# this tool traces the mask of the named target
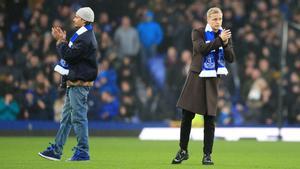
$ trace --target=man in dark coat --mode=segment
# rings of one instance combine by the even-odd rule
[[[225,66],[225,60],[231,63],[234,59],[234,53],[231,42],[231,31],[222,29],[222,11],[218,8],[214,7],[209,9],[207,12],[207,21],[208,23],[205,28],[200,28],[192,30],[193,54],[192,61],[189,74],[184,85],[176,107],[182,108],[182,117],[180,135],[180,149],[173,160],[171,164],[180,164],[183,160],[187,160],[189,156],[188,153],[188,144],[190,135],[192,119],[193,119],[196,113],[204,116],[204,144],[203,151],[204,155],[202,161],[202,165],[211,165],[215,164],[211,161],[211,156],[214,138],[215,125],[214,124],[217,108],[218,86],[221,75],[227,75],[228,72]]]
[[[66,32],[59,27],[52,28],[52,35],[57,41],[57,51],[62,60],[61,64],[56,65],[54,70],[68,77],[66,83],[67,87],[64,106],[62,110],[62,118],[60,123],[60,127],[55,138],[55,143],[50,145],[45,151],[39,153],[40,156],[50,160],[59,161],[61,157],[64,145],[71,129],[73,126],[77,139],[77,146],[73,149],[75,150],[74,154],[70,160],[73,161],[85,161],[90,159],[89,153],[88,132],[88,122],[87,115],[88,107],[87,100],[90,88],[93,86],[93,82],[97,76],[97,62],[96,64],[97,43],[91,22],[94,22],[94,13],[90,7],[83,7],[77,11],[73,21],[75,27],[79,28],[71,38],[69,42],[66,41]]]

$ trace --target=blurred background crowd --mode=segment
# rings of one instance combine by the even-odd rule
[[[89,97],[89,119],[101,121],[123,121],[131,123],[136,123],[146,121],[164,121],[180,119],[180,112],[175,105],[188,72],[192,57],[191,30],[206,25],[205,17],[207,9],[214,6],[220,7],[223,11],[223,27],[232,31],[234,48],[236,53],[236,62],[227,66],[230,72],[228,76],[223,78],[219,94],[217,125],[276,125],[278,117],[278,107],[281,107],[283,123],[289,125],[300,124],[300,30],[292,28],[288,29],[288,37],[286,67],[281,67],[282,24],[284,20],[295,23],[300,25],[300,2],[296,0],[253,0],[249,1],[237,0],[86,0],[5,0],[0,3],[0,120],[44,120],[59,121],[63,102],[64,91],[59,88],[60,80],[60,75],[53,72],[53,67],[59,59],[56,52],[54,40],[51,35],[51,26],[60,26],[67,31],[67,36],[71,37],[76,30],[72,25],[72,19],[77,9],[83,6],[90,6],[95,12],[95,22],[93,26],[99,45],[99,51],[97,59],[99,73]]]

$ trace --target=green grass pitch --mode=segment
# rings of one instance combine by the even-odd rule
[[[87,162],[65,162],[72,154],[71,148],[76,144],[75,138],[69,138],[64,149],[62,160],[57,162],[44,159],[38,156],[37,153],[45,148],[49,142],[54,139],[50,137],[0,137],[0,168],[3,169],[199,169],[203,168],[220,169],[300,169],[300,143],[282,142],[257,142],[253,140],[244,140],[236,142],[228,142],[219,140],[215,140],[213,159],[216,165],[212,166],[202,166],[200,162],[202,157],[202,141],[191,141],[189,147],[190,159],[179,165],[171,165],[170,163],[178,149],[178,141],[141,141],[136,138],[112,138],[90,137],[90,147],[91,161]]]

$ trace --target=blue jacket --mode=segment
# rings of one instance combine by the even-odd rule
[[[140,40],[144,47],[148,48],[149,47],[160,44],[163,38],[163,32],[159,24],[153,21],[149,21],[151,22],[143,22],[138,25],[137,28],[139,34]]]
[[[114,98],[112,102],[107,103],[103,103],[101,106],[100,110],[98,112],[98,117],[102,120],[111,120],[119,114],[119,100],[116,98]],[[101,119],[101,117],[104,113],[108,113],[109,116],[105,119]]]
[[[97,43],[95,35],[92,29],[82,34],[76,39],[71,48],[69,47],[67,42],[63,42],[57,45],[57,50],[60,57],[66,61],[69,66],[69,72],[68,79],[72,81],[78,80],[87,81],[93,81],[96,79],[97,75],[97,64],[96,60],[98,44]]]

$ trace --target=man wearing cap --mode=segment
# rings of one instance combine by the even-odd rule
[[[57,41],[56,45],[58,54],[61,58],[63,65],[59,64],[55,67],[55,71],[67,77],[67,86],[64,106],[62,110],[62,118],[60,123],[60,127],[57,133],[54,144],[51,144],[45,151],[38,153],[41,157],[51,160],[60,161],[64,145],[71,129],[73,126],[77,139],[77,145],[73,150],[75,151],[73,156],[68,160],[73,161],[81,161],[90,160],[89,152],[88,133],[88,124],[87,113],[88,109],[87,100],[88,94],[91,86],[93,86],[93,82],[96,78],[97,74],[97,65],[96,61],[97,43],[91,22],[94,22],[94,13],[92,9],[88,7],[83,7],[78,10],[75,17],[73,19],[73,23],[76,28],[79,28],[71,38],[69,42],[66,41],[66,32],[59,27],[52,27],[52,34]]]

